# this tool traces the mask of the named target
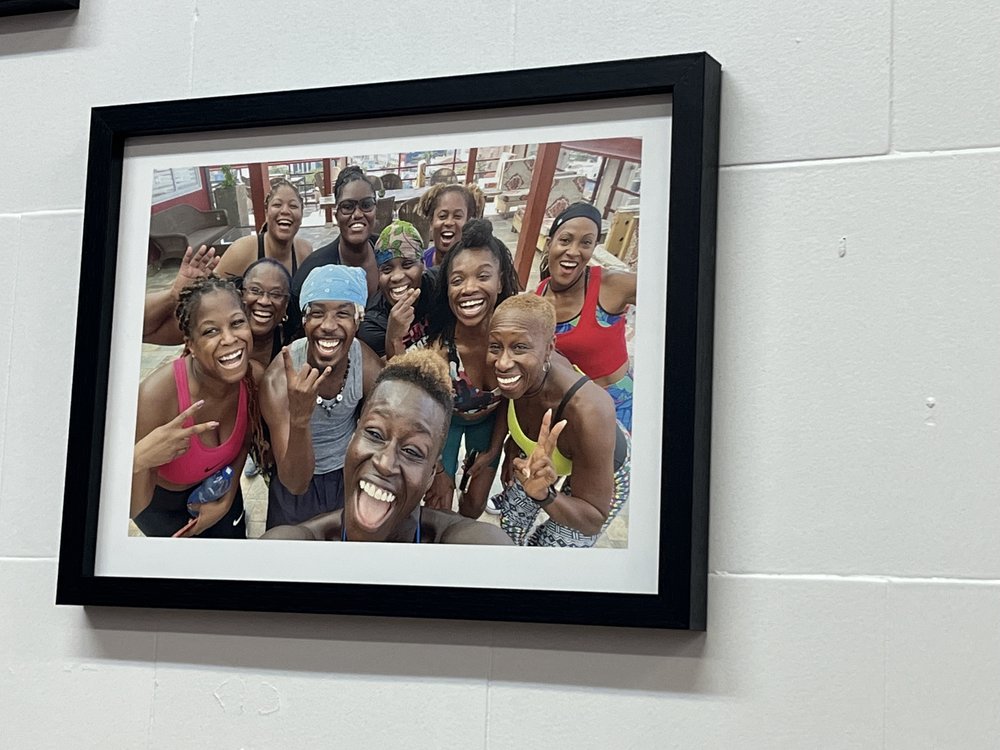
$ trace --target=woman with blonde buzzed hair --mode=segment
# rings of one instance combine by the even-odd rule
[[[508,488],[492,500],[500,512],[502,527],[517,544],[533,546],[592,547],[628,499],[630,480],[630,441],[627,431],[616,421],[614,404],[607,392],[592,382],[555,349],[555,315],[553,306],[541,297],[523,293],[499,303],[491,319],[487,352],[487,366],[493,370],[501,395],[508,399],[506,411],[507,428],[521,455],[505,463],[502,479]],[[540,510],[545,509],[548,519],[532,531]]]

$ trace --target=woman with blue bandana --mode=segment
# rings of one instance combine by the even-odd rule
[[[262,413],[269,427],[276,469],[270,485],[266,527],[299,523],[322,513],[340,509],[344,501],[343,474],[345,450],[356,425],[357,404],[370,392],[383,363],[369,347],[355,338],[367,297],[366,273],[360,268],[326,264],[311,271],[303,284],[299,296],[305,337],[283,348],[266,372],[260,394]]]
[[[437,276],[436,269],[427,270],[422,259],[423,240],[414,226],[406,221],[396,220],[381,232],[375,247],[375,255],[379,273],[379,288],[366,309],[364,320],[359,328],[358,337],[381,356],[390,359],[412,347],[421,348],[426,345],[426,332]]]

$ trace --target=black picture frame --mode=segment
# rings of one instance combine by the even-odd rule
[[[0,0],[0,17],[57,11],[67,11],[78,10],[80,6],[80,0]]]
[[[719,131],[720,66],[707,53],[689,54],[398,82],[102,107],[92,110],[82,251],[77,329],[56,604],[321,613],[587,624],[702,630],[706,620],[707,559],[715,245]],[[665,351],[666,371],[663,378],[664,438],[662,448],[658,586],[655,594],[636,594],[430,586],[132,578],[95,575],[97,532],[107,407],[124,151],[128,138],[360,120],[626,98],[669,95],[671,104]]]

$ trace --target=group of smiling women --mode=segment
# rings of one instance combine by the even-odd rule
[[[573,204],[553,220],[547,242],[549,276],[531,293],[521,293],[510,252],[482,218],[483,196],[473,185],[436,185],[421,198],[420,209],[431,223],[428,243],[409,222],[396,221],[375,234],[375,190],[359,167],[348,167],[340,172],[334,187],[339,238],[317,251],[297,235],[303,216],[302,198],[290,183],[278,180],[266,200],[266,222],[258,234],[235,242],[220,259],[209,249],[188,250],[171,289],[147,295],[143,335],[146,342],[185,345],[182,356],[151,373],[140,385],[130,514],[141,531],[150,536],[246,537],[239,473],[249,454],[269,483],[266,538],[475,543],[586,547],[594,544],[629,497],[632,376],[625,338],[625,311],[635,301],[636,275],[589,264],[601,233],[601,214],[587,203]],[[190,493],[226,466],[236,475],[222,498],[191,504]],[[500,463],[503,491],[491,499],[501,526],[480,522]]]

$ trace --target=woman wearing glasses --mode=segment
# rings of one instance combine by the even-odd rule
[[[274,259],[264,258],[251,264],[243,276],[242,295],[253,337],[251,359],[258,362],[266,368],[285,344],[281,324],[288,320],[287,310],[290,292],[291,278],[284,266]]]
[[[374,253],[376,216],[376,204],[375,191],[359,166],[351,165],[340,171],[334,186],[334,196],[336,203],[335,217],[341,234],[331,244],[319,249],[303,262],[293,276],[292,295],[297,307],[297,300],[303,283],[311,271],[318,267],[331,264],[357,267],[365,270],[368,296],[372,296],[378,288],[379,275]]]

